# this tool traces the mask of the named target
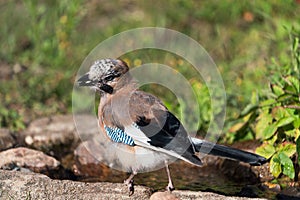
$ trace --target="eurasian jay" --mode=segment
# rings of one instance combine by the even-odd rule
[[[131,173],[130,177],[124,181],[128,186],[130,195],[134,193],[133,178],[137,173],[156,169],[162,166],[166,166],[169,182],[166,190],[172,191],[174,189],[168,167],[168,163],[175,159],[180,159],[197,166],[201,166],[202,162],[196,153],[203,152],[210,154],[240,161],[254,165],[263,165],[267,160],[261,156],[248,152],[221,145],[214,144],[200,139],[190,137],[181,123],[164,105],[157,97],[139,90],[135,81],[129,72],[129,68],[125,62],[119,59],[101,59],[94,62],[89,71],[77,80],[79,86],[88,86],[100,92],[101,97],[98,112],[99,126],[106,139],[111,141],[120,149],[116,155],[119,161],[126,170]]]

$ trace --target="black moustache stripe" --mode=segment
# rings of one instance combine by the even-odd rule
[[[99,88],[102,90],[107,93],[112,94],[113,92],[113,87],[110,86],[106,84],[104,84]]]

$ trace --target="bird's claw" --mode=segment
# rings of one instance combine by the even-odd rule
[[[129,196],[133,195],[134,193],[134,181],[132,180],[128,180],[130,181],[125,181],[125,183],[128,187],[129,192]]]
[[[166,188],[167,191],[171,192],[176,189],[174,187],[172,184],[168,184],[168,186]]]

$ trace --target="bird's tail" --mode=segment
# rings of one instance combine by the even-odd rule
[[[192,141],[194,145],[196,152],[200,152],[212,155],[223,157],[240,161],[247,163],[254,166],[261,165],[267,162],[267,159],[263,157],[256,154],[233,148],[222,145],[220,145],[209,142],[199,139],[195,138],[191,138]]]

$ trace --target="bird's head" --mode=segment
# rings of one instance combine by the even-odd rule
[[[124,77],[121,77],[126,74],[129,70],[127,64],[123,61],[119,59],[102,59],[95,61],[93,65],[90,68],[89,72],[88,72],[78,79],[77,82],[79,86],[87,86],[97,90],[105,92],[110,94],[113,93],[120,79]]]

